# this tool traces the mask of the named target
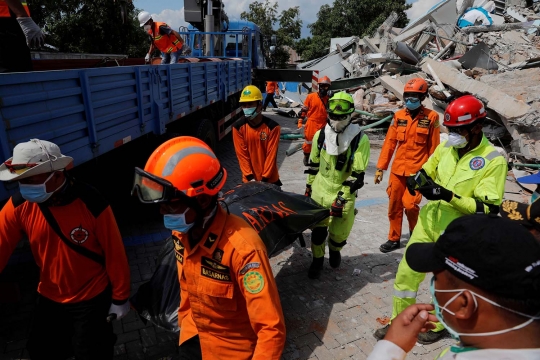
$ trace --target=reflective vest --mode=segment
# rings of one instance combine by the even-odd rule
[[[173,35],[161,35],[159,32],[159,26],[169,26],[163,22],[154,22],[152,28],[147,32],[151,36],[156,47],[161,51],[165,53],[170,53],[178,51],[183,47],[183,43],[179,40]],[[154,34],[154,25],[156,30]]]
[[[5,17],[11,17],[10,10],[6,1],[2,0],[0,0],[0,18]],[[25,1],[21,1],[22,4],[28,16],[30,16],[30,12],[27,4]]]

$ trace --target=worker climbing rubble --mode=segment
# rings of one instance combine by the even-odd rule
[[[374,183],[379,184],[383,178],[383,171],[387,170],[395,151],[396,152],[389,175],[387,193],[389,198],[388,213],[390,228],[387,241],[380,246],[380,251],[384,253],[395,250],[400,248],[400,240],[402,232],[403,212],[405,212],[409,225],[409,234],[411,234],[417,222],[420,209],[419,204],[422,197],[420,193],[411,194],[406,189],[406,181],[409,176],[418,172],[439,144],[440,138],[439,115],[434,111],[426,108],[421,104],[426,98],[428,90],[428,83],[423,78],[414,78],[405,83],[403,96],[406,108],[398,111],[394,114],[393,121],[388,130],[377,164]]]
[[[319,223],[312,229],[311,244],[313,260],[308,272],[309,278],[316,279],[320,277],[324,265],[325,243],[328,236],[329,258],[331,268],[339,268],[341,261],[341,250],[347,243],[347,239],[354,223],[356,192],[363,187],[365,171],[369,162],[370,146],[368,138],[357,124],[351,123],[351,115],[354,111],[354,102],[352,96],[344,92],[338,92],[328,101],[328,110],[327,125],[315,133],[313,139],[314,145],[311,149],[308,168],[304,173],[308,173],[305,195],[310,197],[322,206],[330,209],[330,217]]]
[[[313,92],[307,95],[306,99],[300,113],[300,117],[298,120],[298,128],[300,129],[304,126],[304,138],[305,138],[302,148],[304,155],[303,161],[305,166],[308,166],[309,157],[312,147],[312,141],[315,133],[324,128],[327,123],[327,108],[329,96],[329,89],[331,85],[330,80],[326,75],[318,80],[319,92]],[[303,124],[304,118],[306,121],[305,126]]]
[[[451,102],[446,109],[443,123],[448,129],[450,134],[448,140],[440,144],[428,160],[417,173],[407,178],[407,188],[413,197],[419,191],[429,202],[420,211],[419,220],[408,243],[407,248],[413,244],[436,242],[451,221],[466,214],[497,213],[503,198],[507,167],[505,159],[489,142],[483,133],[482,128],[487,113],[482,102],[473,96],[465,95]],[[416,272],[410,268],[404,256],[399,265],[394,286],[392,320],[407,307],[415,303],[419,284],[423,281],[425,274]],[[418,341],[422,344],[433,343],[445,335],[444,327],[439,324],[434,330],[419,334]],[[377,330],[374,335],[378,339],[382,339],[388,330],[389,324],[383,328]]]

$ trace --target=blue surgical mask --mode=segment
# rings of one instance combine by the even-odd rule
[[[248,120],[251,119],[255,118],[258,114],[256,111],[257,109],[257,107],[253,107],[251,108],[243,108],[243,112],[246,117]]]
[[[189,209],[188,207],[185,212],[181,214],[164,214],[164,225],[166,229],[177,231],[181,233],[187,233],[194,225],[194,223],[189,223],[191,224],[186,223],[185,215]]]
[[[410,110],[414,110],[418,109],[421,105],[420,99],[416,98],[405,98],[405,106]]]
[[[531,197],[531,201],[530,202],[531,204],[537,200],[539,197],[540,199],[540,194],[538,192],[534,191]]]
[[[44,183],[40,184],[27,184],[19,183],[19,189],[22,197],[30,202],[36,203],[40,203],[44,202],[50,198],[54,192],[48,193],[47,194],[46,187],[47,182],[51,179],[54,174],[54,171],[45,181]]]
[[[474,292],[468,289],[438,290],[434,288],[435,281],[435,277],[432,277],[430,285],[430,291],[435,309],[435,314],[440,323],[445,327],[453,339],[461,341],[460,336],[488,336],[499,335],[523,328],[536,320],[540,319],[540,316],[533,316],[516,311],[502,306],[493,301]],[[477,297],[493,305],[530,319],[525,322],[512,328],[496,331],[481,333],[459,333],[452,329],[444,320],[442,313],[442,309],[455,317],[455,313],[447,308],[447,306],[459,297],[464,291],[468,291],[473,297],[475,305],[475,312],[478,308]],[[444,306],[440,306],[435,295],[436,292],[442,292],[449,293],[456,292],[457,294],[448,300]]]

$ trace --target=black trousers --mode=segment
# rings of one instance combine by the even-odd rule
[[[31,71],[33,70],[30,51],[26,43],[26,38],[20,26],[15,17],[6,18],[0,17],[0,73],[7,72],[20,72]]]
[[[113,348],[116,338],[113,332],[112,324],[106,321],[112,298],[111,288],[109,288],[91,300],[70,304],[63,304],[52,301],[40,295],[36,306],[34,320],[27,345],[31,360],[62,360],[72,356],[79,360],[109,360],[113,358]]]
[[[267,93],[263,104],[263,110],[267,110],[266,109],[269,103],[271,103],[273,107],[277,109],[278,107],[275,101],[274,97],[274,93]]]

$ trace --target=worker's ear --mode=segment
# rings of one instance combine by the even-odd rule
[[[455,311],[455,318],[461,320],[466,320],[471,319],[477,310],[477,303],[476,303],[473,295],[469,291],[465,290],[464,292],[457,297],[454,301],[458,307]]]

